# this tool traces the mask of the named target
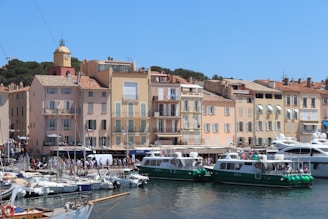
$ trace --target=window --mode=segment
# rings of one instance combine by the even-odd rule
[[[327,97],[323,97],[322,100],[323,105],[327,105],[328,103],[328,98]]]
[[[282,106],[278,105],[276,107],[276,114],[281,114],[281,107]]]
[[[293,115],[293,119],[298,119],[298,110],[296,109],[294,109]]]
[[[69,111],[71,107],[71,101],[64,101],[64,109],[67,111]]]
[[[240,107],[238,110],[239,112],[239,116],[242,117],[243,115],[243,108]]]
[[[91,113],[89,114],[93,113],[93,102],[89,102],[88,105],[88,113]]]
[[[247,125],[247,131],[250,132],[252,131],[252,122],[248,122]]]
[[[205,115],[206,115],[206,111],[207,107],[206,106],[202,106],[202,114]]]
[[[64,130],[70,130],[70,120],[66,119],[63,119],[62,121]]]
[[[146,136],[141,136],[141,145],[145,146],[147,142],[147,140]]]
[[[247,98],[247,103],[252,103],[252,98]]]
[[[57,88],[53,87],[48,87],[47,90],[47,94],[56,94],[57,92]]]
[[[122,143],[122,141],[121,136],[116,136],[115,139],[115,145],[116,145],[120,146]]]
[[[89,97],[93,97],[93,92],[92,91],[88,91],[88,95]]]
[[[115,132],[121,132],[122,130],[121,120],[116,120],[115,123]]]
[[[138,83],[136,82],[124,82],[123,91],[123,98],[129,100],[138,100]]]
[[[188,112],[189,108],[188,100],[185,100],[184,103],[184,111],[187,112]]]
[[[56,101],[50,101],[49,104],[49,109],[54,110],[55,109],[57,104],[56,105]]]
[[[107,112],[107,103],[101,103],[101,112],[102,114],[106,114]]]
[[[106,92],[102,92],[102,97],[106,97],[107,96]]]
[[[303,98],[303,107],[305,107],[306,109],[307,105],[307,98]]]
[[[130,132],[134,132],[135,131],[134,128],[134,120],[128,120],[128,131]]]
[[[140,112],[141,110],[141,117],[146,117],[146,103],[141,103],[140,108],[141,108]]]
[[[134,115],[134,107],[133,103],[128,103],[128,115],[129,117],[133,117]]]
[[[121,117],[121,103],[117,103],[116,101],[115,106],[115,117]]]
[[[55,130],[56,128],[56,120],[54,119],[49,119],[48,122],[48,129],[51,130]]]
[[[208,106],[208,114],[210,115],[214,115],[216,110],[215,111],[215,107],[213,106]]]
[[[257,121],[257,131],[262,131],[263,129],[262,125],[263,127],[262,122],[262,121]]]
[[[293,98],[293,103],[296,107],[298,104],[298,99],[296,95],[294,95]]]
[[[230,125],[229,123],[225,123],[224,125],[224,129],[225,133],[230,133],[230,128],[231,130]]]
[[[267,131],[272,131],[273,129],[272,125],[272,121],[268,121],[267,124]]]
[[[108,146],[109,144],[109,138],[107,137],[99,137],[99,142],[100,146]]]
[[[289,119],[287,120],[291,119],[291,109],[287,109],[286,112],[286,119]]]
[[[273,95],[271,94],[265,94],[265,98],[268,99],[272,99],[273,97]]]
[[[291,98],[288,94],[288,96],[286,96],[286,105],[291,105]]]
[[[229,116],[230,114],[230,107],[224,107],[224,114],[225,116]]]
[[[184,128],[189,128],[189,122],[188,115],[185,115],[184,118]]]
[[[273,112],[273,108],[270,104],[268,105],[267,106],[267,112],[268,114],[272,114]]]
[[[140,129],[141,132],[146,132],[146,120],[141,120]]]
[[[238,130],[239,132],[243,132],[243,122],[239,122],[238,125]]]
[[[206,132],[210,132],[210,123],[205,123],[204,126],[204,131]]]
[[[259,104],[257,107],[259,109],[257,110],[259,114],[263,114],[263,109],[262,105]]]
[[[200,111],[199,110],[199,101],[197,100],[195,100],[194,105],[195,103],[194,110],[196,112]]]
[[[218,123],[214,123],[213,126],[213,132],[219,132],[219,124]]]
[[[96,130],[96,120],[87,120],[87,129],[94,130]]]
[[[276,123],[276,131],[281,131],[281,123],[282,122],[278,121]]]
[[[101,120],[101,128],[102,130],[106,130],[106,120]]]
[[[63,87],[65,88],[62,88],[61,92],[63,93],[61,94],[71,94],[72,93],[72,89],[67,87]]]
[[[314,108],[316,107],[315,102],[315,98],[311,98],[311,107]]]

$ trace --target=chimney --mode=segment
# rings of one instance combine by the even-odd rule
[[[288,85],[289,83],[289,79],[288,78],[284,78],[283,83],[283,85]]]
[[[311,87],[312,83],[311,82],[311,77],[308,77],[307,80],[307,87]]]
[[[276,86],[275,81],[269,81],[268,86],[268,87],[272,88],[276,88]]]

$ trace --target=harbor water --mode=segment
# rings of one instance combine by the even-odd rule
[[[99,198],[119,193],[129,191],[129,195],[119,198],[96,203],[90,218],[94,219],[98,218],[102,219],[111,218],[139,218],[148,219],[175,218],[180,219],[189,218],[266,218],[328,218],[326,209],[328,202],[328,179],[315,179],[313,187],[306,189],[284,189],[225,185],[221,184],[152,180],[143,188],[120,189],[119,191],[98,191],[92,192],[92,198]],[[19,200],[23,203],[27,201]],[[46,199],[51,199],[51,196]]]

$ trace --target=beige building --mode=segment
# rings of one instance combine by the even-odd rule
[[[81,70],[86,75],[94,78],[112,91],[110,97],[110,106],[112,110],[110,118],[110,123],[112,131],[112,140],[111,138],[112,150],[121,151],[121,155],[125,155],[134,149],[140,147],[149,146],[150,114],[150,70],[141,69],[137,70],[135,68],[135,63],[123,62],[117,61],[110,57],[108,60],[100,60],[84,61],[81,65]]]
[[[9,115],[9,95],[8,88],[3,86],[3,84],[1,84],[0,87],[0,107],[1,111],[0,116],[0,145],[2,146],[7,142],[10,137],[12,128],[12,125],[8,115]]]
[[[225,147],[235,147],[235,131],[234,114],[235,110],[234,102],[231,100],[215,94],[211,92],[203,90],[202,113],[202,145],[209,145]]]
[[[322,95],[326,93],[325,91],[315,87],[310,78],[308,78],[305,82],[300,79],[296,81],[292,81],[287,78],[285,78],[282,82],[262,80],[256,80],[256,82],[267,86],[276,88],[283,92],[283,96],[284,128],[281,132],[287,137],[292,137],[298,141],[305,142],[309,142],[312,138],[312,134],[321,130],[321,121],[323,116],[321,111],[322,103],[321,98],[325,98]]]
[[[28,111],[29,107],[29,86],[25,87],[21,82],[19,85],[14,84],[10,84],[8,87],[9,91],[9,116],[11,123],[11,129],[14,130],[12,137],[17,140],[20,138],[26,140],[29,135],[29,115]]]
[[[283,105],[282,92],[256,83],[244,80],[224,79],[216,81],[211,80],[205,82],[205,89],[221,95],[234,101],[235,103],[235,111],[234,113],[235,117],[234,121],[236,125],[235,134],[237,143],[239,147],[252,146],[260,146],[271,145],[272,140],[277,137],[282,128],[283,124],[282,105]]]
[[[151,121],[150,142],[152,146],[169,145],[177,145],[181,140],[181,123],[180,102],[181,98],[180,91],[180,83],[177,83],[176,76],[164,74],[165,73],[151,72],[151,82],[150,86],[152,103],[151,108],[151,115],[152,117]]]
[[[201,145],[202,131],[202,126],[201,128],[202,120],[202,105],[203,91],[203,87],[196,84],[180,84],[181,106],[180,104],[181,118],[181,135],[182,135],[180,144],[189,145]]]

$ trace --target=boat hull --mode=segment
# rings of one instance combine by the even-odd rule
[[[219,183],[230,184],[250,186],[273,187],[288,188],[307,188],[312,186],[313,177],[308,174],[299,174],[281,175],[263,174],[245,173],[227,172],[225,171],[211,170],[212,180]]]
[[[142,174],[146,174],[149,178],[160,179],[172,180],[191,181],[210,181],[211,179],[211,175],[205,169],[201,170],[193,170],[173,169],[157,168],[145,167],[139,166],[140,172]]]

